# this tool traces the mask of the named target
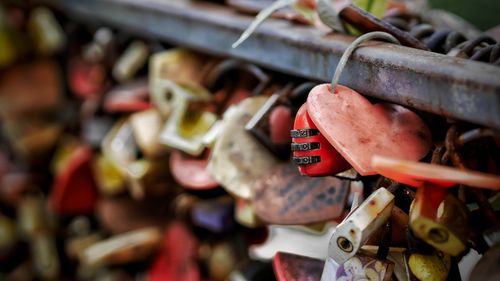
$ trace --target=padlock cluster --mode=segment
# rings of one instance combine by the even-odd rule
[[[81,25],[44,7],[21,9],[17,5],[0,6],[0,280],[164,280],[187,281],[210,280],[250,281],[409,280],[461,280],[468,259],[473,259],[471,281],[499,275],[500,242],[498,213],[500,209],[500,133],[495,130],[369,98],[346,86],[318,83],[264,69],[244,61],[207,55],[109,28]],[[356,27],[348,12],[341,17]],[[305,16],[294,14],[293,19],[302,22]]]

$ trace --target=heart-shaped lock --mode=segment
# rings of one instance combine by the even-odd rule
[[[273,259],[273,266],[276,277],[278,281],[293,281],[297,280],[320,281],[324,262],[322,260],[283,252],[277,252]]]
[[[350,168],[350,164],[343,158],[318,130],[316,126],[312,121],[307,111],[307,103],[303,104],[297,113],[294,124],[294,130],[291,131],[292,140],[291,149],[293,152],[293,162],[298,165],[299,172],[304,175],[313,176],[325,176],[339,173]]]
[[[397,40],[390,35],[382,32],[372,32],[364,35],[355,40],[346,50],[337,67],[331,84],[323,84],[315,87],[310,93],[307,100],[307,111],[319,131],[354,168],[362,176],[377,174],[371,166],[371,158],[374,154],[378,154],[410,160],[418,160],[427,154],[431,145],[431,133],[420,117],[411,111],[401,106],[387,103],[373,104],[357,92],[344,86],[337,85],[341,72],[348,58],[359,44],[366,40],[377,38],[385,39],[397,44]]]

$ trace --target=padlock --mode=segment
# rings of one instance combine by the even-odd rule
[[[273,266],[277,281],[285,281],[302,280],[319,281],[321,278],[321,274],[323,267],[324,262],[319,259],[283,252],[279,252],[274,255],[273,261]]]
[[[252,201],[255,209],[255,213],[265,222],[277,224],[310,224],[319,222],[323,222],[337,218],[343,213],[349,191],[350,182],[333,177],[313,178],[301,176],[293,164],[289,163],[285,164],[279,164],[274,168],[257,180],[254,186],[254,193]]]
[[[252,196],[252,192],[255,181],[264,175],[278,163],[278,160],[268,151],[244,129],[245,125],[264,103],[266,99],[265,97],[251,97],[232,107],[225,112],[221,132],[216,141],[212,151],[207,169],[211,174],[228,192],[237,196],[249,200]]]
[[[145,200],[135,200],[125,195],[109,197],[102,197],[97,203],[95,215],[102,229],[110,233],[119,234],[143,228],[150,227],[161,226],[163,221],[165,220],[165,215],[163,211],[165,208],[165,196],[160,196],[152,198],[150,197]]]
[[[69,62],[68,76],[67,78],[70,90],[77,97],[83,99],[93,98],[104,94],[107,87],[108,77],[107,69],[110,62],[114,60],[114,33],[108,28],[99,28],[94,34],[93,39],[90,43],[83,47],[80,56],[70,57]]]
[[[234,209],[234,202],[231,197],[223,196],[223,197],[212,199],[200,200],[195,203],[191,211],[191,217],[192,223],[196,226],[210,230],[212,232],[217,233],[230,232],[234,227],[233,211]]]
[[[336,174],[344,171],[350,168],[350,164],[343,158],[318,130],[316,126],[312,121],[307,111],[307,104],[303,104],[300,108],[295,118],[294,128],[291,132],[292,141],[291,148],[293,152],[293,161],[298,167],[300,173],[304,175],[313,176],[324,176]]]
[[[40,60],[29,63],[17,65],[5,71],[0,78],[0,113],[3,120],[14,118],[24,117],[28,114],[50,112],[57,110],[62,103],[63,99],[63,82],[60,75],[61,70],[55,61],[51,60]]]
[[[206,168],[208,164],[209,150],[208,150],[202,154],[201,158],[193,158],[182,154],[182,152],[176,151],[171,151],[169,163],[171,173],[176,182],[186,188],[198,190],[205,190],[217,188],[219,184],[209,173]]]
[[[246,257],[244,243],[240,243],[238,235],[232,235],[231,239],[216,243],[212,245],[204,245],[200,246],[200,252],[207,257],[200,256],[201,259],[205,261],[211,279],[220,281],[227,280],[232,271],[236,269],[240,261]],[[209,249],[202,250],[203,246],[211,248]]]
[[[90,221],[87,217],[81,216],[73,218],[68,227],[68,236],[65,241],[65,252],[67,256],[71,259],[78,260],[82,260],[84,251],[89,247],[103,239],[102,235],[100,233],[92,231]]]
[[[94,148],[99,148],[102,142],[108,131],[112,128],[114,120],[106,116],[98,116],[94,115],[89,118],[82,118],[81,123],[81,139],[87,144]]]
[[[103,102],[103,109],[108,113],[131,113],[150,109],[152,106],[149,100],[149,94],[148,81],[141,77],[140,79],[134,80],[120,84],[107,93]]]
[[[65,46],[66,42],[66,38],[61,26],[57,21],[51,11],[45,7],[38,7],[31,11],[28,21],[28,29],[35,46],[37,53],[44,55],[52,55],[62,50]]]
[[[34,267],[36,275],[42,280],[55,280],[59,278],[61,267],[56,245],[55,237],[51,234],[45,232],[41,232],[32,237],[30,243],[31,253]]]
[[[154,281],[172,280],[185,281],[197,281],[201,280],[201,274],[196,259],[198,242],[191,232],[182,223],[174,222],[166,228],[160,247],[160,251],[150,266],[146,274],[147,280]]]
[[[67,78],[71,92],[78,98],[86,99],[102,95],[105,91],[107,80],[107,74],[104,65],[97,63],[92,63],[79,58],[72,58],[69,63],[68,78]]]
[[[97,154],[99,155],[95,155],[92,161],[92,169],[93,173],[99,193],[106,196],[109,195],[114,195],[122,192],[126,190],[125,179],[122,173],[115,163],[114,163],[105,156],[101,154]]]
[[[337,227],[329,242],[328,253],[329,257],[339,264],[341,264],[350,258],[354,256],[361,247],[375,231],[390,218],[391,213],[394,202],[394,196],[384,188],[379,188],[368,197],[364,202],[342,221]]]
[[[45,205],[45,202],[41,194],[34,194],[26,195],[17,207],[17,222],[20,236],[24,239],[29,241],[39,233],[51,233],[56,227],[54,215],[49,208]]]
[[[235,221],[244,226],[248,228],[255,228],[263,225],[263,223],[260,219],[255,213],[254,207],[251,201],[248,201],[244,199],[239,198],[235,198],[235,202],[236,200],[234,215]]]
[[[135,40],[129,45],[118,59],[115,64],[112,70],[112,74],[115,79],[119,82],[124,82],[133,78],[138,71],[144,66],[148,58],[149,53],[149,49],[145,42],[139,40]]]
[[[359,37],[350,45],[343,55],[332,80],[331,84],[321,84],[312,89],[308,96],[306,109],[313,123],[317,126],[318,130],[328,141],[353,167],[362,176],[377,174],[371,166],[372,155],[379,154],[410,160],[419,160],[427,154],[432,143],[430,131],[420,117],[411,111],[401,106],[387,103],[374,104],[352,89],[337,84],[341,73],[349,57],[362,41],[379,38],[388,40],[394,43],[399,43],[393,36],[382,32],[372,32]],[[300,161],[300,163],[309,163],[319,158],[305,158],[307,162]],[[304,136],[310,136],[306,132]]]
[[[272,224],[267,226],[269,233],[265,242],[261,244],[249,246],[248,251],[250,258],[264,261],[271,260],[277,252],[285,252],[324,260],[328,255],[328,250],[325,246],[334,232],[335,228],[332,224],[326,224],[324,228],[320,233],[304,227],[274,225]],[[302,242],[307,241],[307,243]]]
[[[451,260],[449,255],[439,252],[435,252],[431,254],[427,255],[416,253],[411,253],[407,251],[404,256],[408,281],[418,280],[441,281],[448,280],[447,278],[449,274],[451,266]]]
[[[165,93],[165,80],[192,90],[194,92],[199,92],[206,91],[203,87],[203,81],[207,74],[214,66],[217,60],[194,52],[183,49],[170,49],[170,50],[154,54],[149,58],[149,72],[148,76],[149,82],[149,91],[151,96],[151,100],[155,105],[164,117],[168,116],[173,108],[170,101],[171,97],[171,93]]]
[[[162,180],[171,181],[170,175],[163,170],[168,170],[168,157],[159,157],[150,159],[142,158],[137,160],[137,152],[138,150],[131,126],[129,120],[122,120],[117,122],[113,129],[109,132],[102,144],[102,153],[118,168],[128,181],[128,186],[130,193],[134,198],[139,199],[143,198],[149,194],[165,194],[168,190],[168,185],[163,184]]]
[[[62,157],[60,166],[53,184],[49,200],[53,209],[59,214],[64,215],[71,215],[92,214],[97,198],[97,189],[92,172],[91,166],[92,152],[90,148],[85,146],[79,146],[70,152],[66,157]]]
[[[161,155],[164,151],[163,147],[158,141],[158,137],[161,129],[162,121],[160,113],[154,109],[146,110],[134,113],[129,116],[129,120],[135,140],[142,153],[147,157],[155,157]]]
[[[211,98],[210,94],[203,89],[193,90],[174,83],[170,81],[164,81],[164,90],[172,96],[170,104],[173,108],[159,136],[160,142],[170,147],[181,150],[191,155],[196,156],[200,155],[203,151],[205,147],[203,141],[203,137],[208,133],[210,129],[215,123],[217,119],[216,115],[203,109],[190,109],[190,104],[198,102],[203,103],[208,102]]]
[[[89,266],[103,266],[121,264],[140,260],[150,256],[155,252],[160,245],[162,236],[158,228],[151,227],[149,228],[140,229],[115,236],[94,244],[86,249],[83,254],[83,258],[81,262]]]
[[[291,87],[291,83],[270,96],[266,102],[256,113],[249,122],[245,125],[245,129],[252,133],[258,140],[278,157],[285,160],[289,158],[289,147],[290,141],[288,133],[292,128],[293,124],[291,113],[291,109],[280,102],[280,100],[290,93]]]
[[[0,239],[0,263],[6,263],[9,258],[10,258],[12,254],[16,249],[18,238],[16,234],[15,224],[10,218],[1,213],[0,214],[0,234],[1,232]],[[0,267],[1,270],[6,270],[2,267]]]
[[[436,186],[424,185],[417,190],[416,196],[410,211],[410,219],[409,224],[414,234],[418,237],[442,252],[455,256],[457,256],[465,250],[469,234],[468,225],[469,212],[464,203],[451,194],[446,190]]]

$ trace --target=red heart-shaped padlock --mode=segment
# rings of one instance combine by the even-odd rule
[[[299,166],[299,172],[304,175],[313,176],[323,176],[335,174],[346,170],[350,168],[349,164],[335,149],[320,132],[312,121],[307,111],[307,103],[301,106],[297,113],[294,124],[294,128],[291,132],[293,143],[291,144],[293,153],[293,162]]]

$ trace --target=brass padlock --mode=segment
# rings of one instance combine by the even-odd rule
[[[467,226],[468,224],[469,212],[464,203],[451,194],[446,190],[436,186],[425,185],[418,189],[410,211],[410,219],[409,224],[414,234],[418,237],[442,252],[455,256],[463,252],[466,248],[469,232]]]
[[[442,281],[447,280],[450,271],[451,265],[451,259],[449,255],[437,252],[427,255],[416,253],[412,253],[406,252],[404,256],[408,280],[413,281],[413,280],[432,281]]]

